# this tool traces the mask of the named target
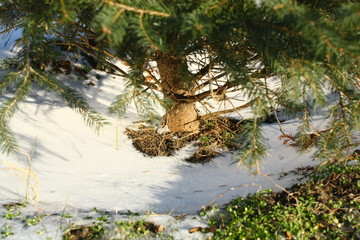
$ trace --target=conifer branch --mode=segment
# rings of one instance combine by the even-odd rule
[[[154,108],[156,102],[160,104],[160,105],[164,105],[164,102],[159,99],[156,94],[152,92],[150,93],[146,92],[146,88],[144,91],[141,87],[139,88],[134,85],[129,85],[126,89],[124,93],[117,96],[115,100],[111,105],[109,109],[109,113],[116,113],[121,116],[125,114],[128,106],[131,102],[133,102],[140,116],[144,118],[148,118],[151,122],[155,120],[160,119],[160,117]]]
[[[119,19],[121,15],[125,10],[126,9],[120,9],[114,17],[112,21],[114,23]]]
[[[121,8],[125,10],[142,14],[146,14],[158,16],[165,17],[170,17],[171,15],[167,13],[152,10],[148,10],[140,9],[123,4],[109,0],[100,0],[106,4],[117,7]]]
[[[259,149],[258,142],[257,134],[254,134],[253,135],[253,141],[252,146],[253,144],[253,149],[252,151],[257,155],[256,151]],[[257,157],[252,160],[255,161],[256,168],[257,172],[257,174],[260,174],[259,162],[260,158],[259,160]],[[254,121],[253,129],[254,133],[256,133],[256,132],[258,125],[258,118],[255,118]]]
[[[199,117],[200,120],[204,120],[210,118],[214,116],[221,115],[229,113],[231,113],[250,107],[252,105],[254,100],[243,105],[229,109],[224,110],[210,113]]]
[[[5,77],[1,80],[0,81],[0,92],[4,91],[4,90],[12,84],[17,82],[20,78],[22,71],[18,71],[20,72],[12,72],[10,73]]]
[[[1,151],[8,154],[17,150],[19,150],[14,135],[8,127],[8,122],[15,112],[20,102],[27,97],[30,90],[31,83],[30,82],[30,74],[29,70],[26,66],[23,71],[25,75],[22,80],[19,84],[15,93],[15,97],[12,98],[5,102],[0,109],[0,141]]]
[[[54,92],[58,92],[66,102],[69,107],[74,109],[78,111],[84,118],[88,126],[93,126],[98,133],[100,129],[107,123],[104,118],[94,111],[90,109],[87,103],[82,97],[82,96],[72,89],[61,85],[55,81],[41,74],[32,68],[30,68],[31,72],[37,77],[37,79],[41,81],[41,84],[45,86],[50,90]]]
[[[263,140],[259,120],[258,118],[254,118],[253,121],[248,122],[244,125],[239,138],[239,142],[241,143],[240,150],[237,154],[234,159],[239,167],[242,163],[247,167],[251,168],[251,167],[255,166],[257,174],[261,174],[260,167],[260,162],[266,155],[266,149],[262,142]]]
[[[209,78],[211,79],[206,79],[205,82],[202,83],[197,85],[193,91],[196,92],[202,89],[210,84],[215,81],[220,79],[221,78],[228,75],[226,74],[228,73],[224,72],[216,76]]]
[[[15,137],[11,130],[12,129],[9,129],[6,122],[0,121],[0,146],[1,152],[8,154],[16,151],[17,149],[18,151],[18,145],[16,141]]]
[[[143,21],[143,13],[140,13],[139,16],[139,23],[140,29],[141,29],[150,45],[154,50],[154,51],[158,51],[159,49],[155,44],[147,32],[144,26]]]
[[[15,93],[15,97],[9,100],[4,104],[5,106],[0,109],[0,119],[3,120],[7,120],[11,117],[19,102],[26,97],[29,91],[30,82],[29,78],[29,74],[30,75],[28,71],[26,71],[23,80],[17,88],[16,92]]]
[[[64,0],[60,0],[60,4],[61,6],[62,12],[66,19],[70,19],[69,15],[65,7],[65,5]]]
[[[123,64],[128,65],[128,63],[123,59],[122,59],[115,55],[111,53],[110,52],[85,43],[85,47],[81,46],[79,43],[72,41],[71,41],[67,43],[66,42],[62,43],[55,43],[55,45],[59,45],[59,46],[63,45],[68,46],[75,46],[85,53],[88,54],[93,57],[97,57],[95,55],[86,49],[84,47],[89,48],[97,52],[103,53],[103,54],[107,55],[107,56],[122,62]],[[108,62],[107,63],[120,72],[124,76],[128,75],[127,74],[125,71],[115,65]]]
[[[154,103],[150,100],[153,100],[153,98],[149,96],[149,94],[142,93],[138,93],[134,98],[135,105],[137,110],[140,114],[140,116],[146,119],[151,122],[153,122],[160,119],[160,117],[159,115],[154,108]]]
[[[230,83],[228,82],[214,90],[210,90],[202,92],[196,95],[185,96],[183,95],[172,93],[171,92],[171,96],[175,98],[180,101],[192,103],[190,102],[199,102],[203,100],[212,95],[220,95],[224,93],[228,88],[230,85]]]
[[[16,26],[17,25],[13,25],[9,27],[1,31],[0,30],[0,35],[3,34],[9,35],[12,29],[13,30]]]
[[[203,77],[210,72],[215,63],[216,59],[213,59],[212,61],[202,68],[195,74],[194,73],[194,77],[196,80],[200,80]]]
[[[128,105],[132,100],[133,90],[129,91],[126,91],[126,89],[124,93],[117,96],[114,101],[109,108],[109,112],[112,113],[116,113],[120,115],[121,116],[125,114]]]

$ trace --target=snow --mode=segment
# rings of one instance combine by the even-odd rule
[[[19,30],[18,30],[8,35],[10,36],[2,36],[0,33],[0,52],[1,52],[0,56],[0,60],[1,60],[7,57],[14,57],[20,49],[19,48],[15,46],[15,41],[21,37],[22,32]]]
[[[97,135],[85,125],[81,116],[64,105],[58,96],[35,87],[30,96],[24,101],[10,123],[23,152],[8,156],[0,154],[0,204],[4,204],[25,201],[26,195],[31,203],[21,209],[21,215],[17,221],[0,218],[0,230],[10,225],[14,234],[6,239],[61,239],[65,227],[74,224],[86,224],[85,218],[94,208],[111,213],[113,219],[123,219],[128,211],[140,213],[142,218],[165,226],[166,232],[172,234],[175,239],[202,239],[207,236],[199,232],[191,234],[187,231],[193,227],[206,227],[206,219],[200,218],[196,213],[209,204],[220,206],[228,202],[233,198],[269,188],[280,190],[277,185],[285,188],[298,181],[298,176],[291,174],[279,179],[280,174],[300,167],[319,164],[311,156],[311,152],[299,156],[293,147],[287,146],[278,138],[281,134],[277,124],[265,124],[263,130],[268,141],[269,156],[262,164],[261,170],[264,175],[256,175],[233,162],[234,153],[226,153],[215,158],[208,164],[190,164],[183,160],[195,151],[195,146],[190,144],[170,157],[148,157],[137,151],[124,133],[125,128],[134,126],[134,121],[138,120],[135,108],[131,106],[127,115],[120,119],[108,113],[107,109],[114,97],[124,89],[123,79],[93,69],[88,78],[97,85],[88,87],[83,81],[67,75],[58,75],[59,79],[72,86],[82,86],[80,91],[88,100],[91,106],[105,116],[109,123]],[[45,214],[40,225],[28,227],[20,220],[35,214]],[[298,125],[297,120],[290,120],[283,123],[284,130],[289,133],[294,133]],[[9,43],[0,49],[0,58],[15,55],[9,52]],[[315,127],[321,128],[327,120],[318,115],[314,120]],[[66,219],[62,216],[62,212],[70,212],[74,218]],[[175,220],[174,216],[186,214],[182,220]],[[7,211],[4,207],[0,207],[0,214],[4,215]],[[102,76],[98,81],[96,75]]]

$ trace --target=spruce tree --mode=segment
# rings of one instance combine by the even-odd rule
[[[0,23],[1,33],[6,35],[17,29],[23,29],[23,35],[17,44],[23,46],[18,58],[18,69],[0,81],[0,87],[3,92],[10,85],[15,86],[15,97],[3,103],[0,110],[0,138],[2,150],[7,152],[17,150],[16,142],[8,126],[8,122],[19,102],[27,96],[34,83],[61,94],[68,105],[82,113],[89,124],[98,128],[104,124],[104,119],[91,109],[76,91],[63,86],[41,68],[41,64],[62,56],[58,46],[65,46],[68,51],[80,51],[94,58],[98,67],[108,68],[121,75],[128,81],[126,91],[120,94],[109,108],[112,113],[124,114],[130,102],[134,101],[140,113],[149,118],[156,116],[152,106],[156,101],[165,107],[164,124],[173,132],[190,132],[199,130],[200,120],[215,114],[223,114],[250,107],[254,117],[246,123],[239,137],[241,147],[236,160],[247,165],[256,164],[267,154],[261,129],[262,120],[278,109],[302,120],[296,135],[299,151],[306,150],[311,140],[312,116],[315,111],[329,106],[330,102],[324,89],[328,87],[337,97],[330,107],[329,114],[330,122],[326,130],[318,133],[316,157],[327,159],[341,159],[348,154],[349,149],[360,144],[353,135],[360,130],[360,25],[360,5],[357,0],[326,0],[321,1],[295,0],[198,0],[61,0],[57,1],[39,0],[0,0]],[[239,92],[249,100],[242,105],[215,113],[199,116],[196,106],[214,98],[224,102],[229,101],[229,93]],[[131,69],[127,73],[112,63],[114,59],[124,61]],[[268,78],[277,78],[279,83],[275,89],[268,86]]]

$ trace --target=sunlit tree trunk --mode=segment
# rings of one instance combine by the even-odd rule
[[[186,60],[176,56],[174,54],[162,53],[161,52],[157,54],[157,59],[156,61],[158,66],[161,79],[161,83],[165,97],[171,100],[172,104],[171,108],[167,112],[165,116],[165,123],[171,132],[191,132],[199,130],[199,125],[198,114],[194,101],[185,100],[186,97],[194,95],[192,83],[187,77],[191,75],[187,68]]]

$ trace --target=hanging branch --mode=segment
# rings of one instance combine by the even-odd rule
[[[241,147],[242,151],[237,154],[234,160],[237,162],[238,166],[242,164],[248,167],[255,166],[257,174],[261,174],[260,167],[260,162],[266,155],[266,149],[262,142],[263,140],[261,130],[261,126],[258,118],[254,118],[253,121],[249,122],[244,125],[239,139],[241,142]]]
[[[99,132],[100,128],[107,124],[104,118],[94,111],[90,109],[87,103],[82,97],[82,96],[72,89],[61,85],[54,80],[51,79],[44,76],[32,68],[30,70],[37,78],[45,86],[50,90],[54,92],[59,92],[69,107],[74,109],[78,111],[84,118],[88,126],[94,126],[96,132]]]
[[[93,53],[89,51],[77,43],[73,41],[71,41],[67,43],[54,43],[54,45],[57,45],[62,46],[60,45],[69,46],[75,46],[85,53],[93,57],[96,57]],[[105,50],[103,50],[93,46],[87,44],[85,47],[89,48],[95,51],[100,52],[124,63],[125,64],[127,64],[124,60]],[[114,64],[111,64],[113,63],[107,61],[106,63],[110,66],[115,70],[119,71],[124,77],[128,75],[126,72]]]
[[[23,71],[24,76],[19,84],[15,93],[15,96],[4,103],[2,108],[0,108],[0,144],[2,152],[4,152],[8,154],[17,150],[18,150],[18,146],[15,138],[13,133],[8,127],[8,122],[15,112],[18,107],[19,103],[23,100],[28,96],[30,89],[31,84],[30,79],[30,74],[29,70],[26,66]],[[16,77],[18,75],[13,75]]]

